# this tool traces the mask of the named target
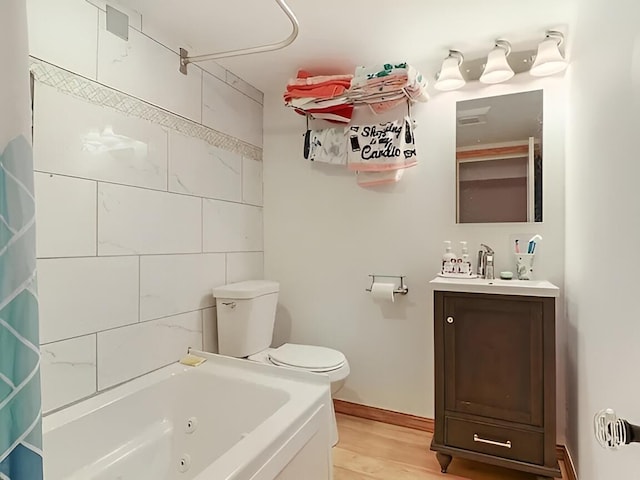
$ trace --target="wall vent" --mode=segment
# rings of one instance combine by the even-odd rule
[[[106,7],[106,29],[111,33],[128,42],[129,26],[129,17],[124,13],[108,5]]]

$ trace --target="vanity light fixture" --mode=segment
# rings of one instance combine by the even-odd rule
[[[558,47],[564,42],[564,37],[562,33],[557,31],[547,31],[545,39],[539,44],[536,57],[533,65],[530,70],[530,74],[537,77],[552,75],[561,72],[567,68],[567,64]]]
[[[496,40],[493,49],[489,52],[484,70],[479,79],[480,82],[487,84],[494,84],[503,82],[508,80],[514,76],[514,72],[507,60],[507,56],[511,53],[511,47],[510,43],[504,40]]]
[[[443,61],[440,72],[436,76],[436,81],[434,86],[437,90],[448,91],[458,89],[464,86],[466,82],[461,73],[460,67],[464,60],[462,53],[456,50],[449,50],[449,54]]]

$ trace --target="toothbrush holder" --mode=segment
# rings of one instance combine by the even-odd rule
[[[522,280],[531,280],[533,276],[533,266],[534,258],[535,254],[515,253],[516,271],[517,279]]]

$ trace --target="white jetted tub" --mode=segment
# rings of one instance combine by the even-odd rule
[[[328,480],[332,477],[331,432],[333,423],[329,380],[325,376],[275,367],[194,351],[196,355],[206,357],[207,361],[196,368],[176,363],[52,414],[43,418],[45,480]]]

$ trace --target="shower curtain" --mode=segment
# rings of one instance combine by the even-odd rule
[[[26,0],[1,0],[0,5],[0,118],[0,480],[41,480],[43,476],[40,381],[39,371],[40,361],[38,334],[38,308],[36,284],[35,237],[35,210],[33,188],[33,167],[31,143],[31,120],[26,11]]]

